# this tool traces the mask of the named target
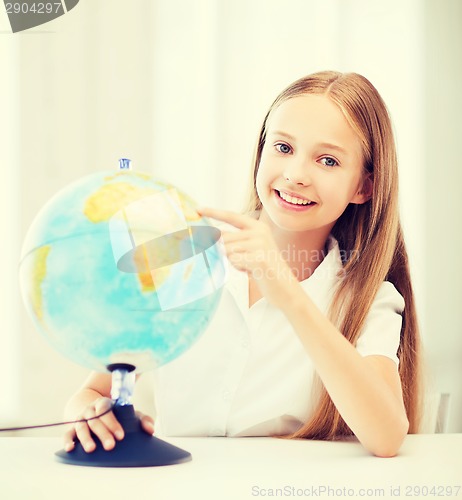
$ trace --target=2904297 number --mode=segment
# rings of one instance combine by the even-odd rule
[[[61,2],[40,2],[31,4],[18,2],[9,2],[5,4],[7,14],[17,14],[21,13],[25,14],[29,13],[38,14],[46,14],[57,13],[64,8],[63,7]]]
[[[437,486],[417,485],[412,486],[405,486],[405,496],[416,497],[457,497],[461,489],[461,485],[453,486],[443,486],[441,485]]]

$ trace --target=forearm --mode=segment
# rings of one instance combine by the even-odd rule
[[[65,408],[65,418],[70,420],[73,419],[80,414],[91,404],[96,400],[102,397],[110,397],[111,385],[111,375],[94,372],[92,372],[81,387],[69,400]]]
[[[87,388],[83,388],[73,395],[68,402],[65,407],[64,413],[66,420],[73,420],[80,414],[92,403],[97,399],[98,399],[104,396],[94,389]]]
[[[407,421],[402,398],[397,395],[398,390],[393,390],[391,385],[368,359],[361,356],[351,344],[314,304],[297,283],[291,282],[288,287],[286,299],[281,307],[313,362],[314,366],[331,398],[345,421],[364,446],[374,454],[385,456],[395,455],[407,431]]]

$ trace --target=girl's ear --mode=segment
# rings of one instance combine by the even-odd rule
[[[372,173],[368,173],[364,178],[361,185],[359,186],[358,190],[354,195],[350,202],[354,204],[362,204],[370,200],[372,196],[373,188],[373,184]]]

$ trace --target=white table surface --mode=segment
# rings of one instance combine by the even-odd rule
[[[462,498],[462,434],[437,434],[433,435],[412,435],[407,437],[397,458],[380,458],[369,455],[358,442],[293,441],[268,438],[169,438],[168,441],[191,452],[193,461],[173,466],[141,468],[102,468],[73,466],[56,462],[54,452],[61,448],[61,440],[57,438],[44,438],[0,437],[0,500],[109,499],[133,499],[180,500],[184,499],[219,500],[226,499],[241,500],[266,497],[301,498]]]

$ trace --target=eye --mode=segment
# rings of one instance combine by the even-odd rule
[[[334,167],[339,165],[339,163],[334,158],[330,157],[324,157],[320,159],[321,163],[327,167]]]
[[[276,143],[275,146],[276,150],[281,153],[284,154],[289,154],[292,150],[292,148],[288,145],[285,143]]]

